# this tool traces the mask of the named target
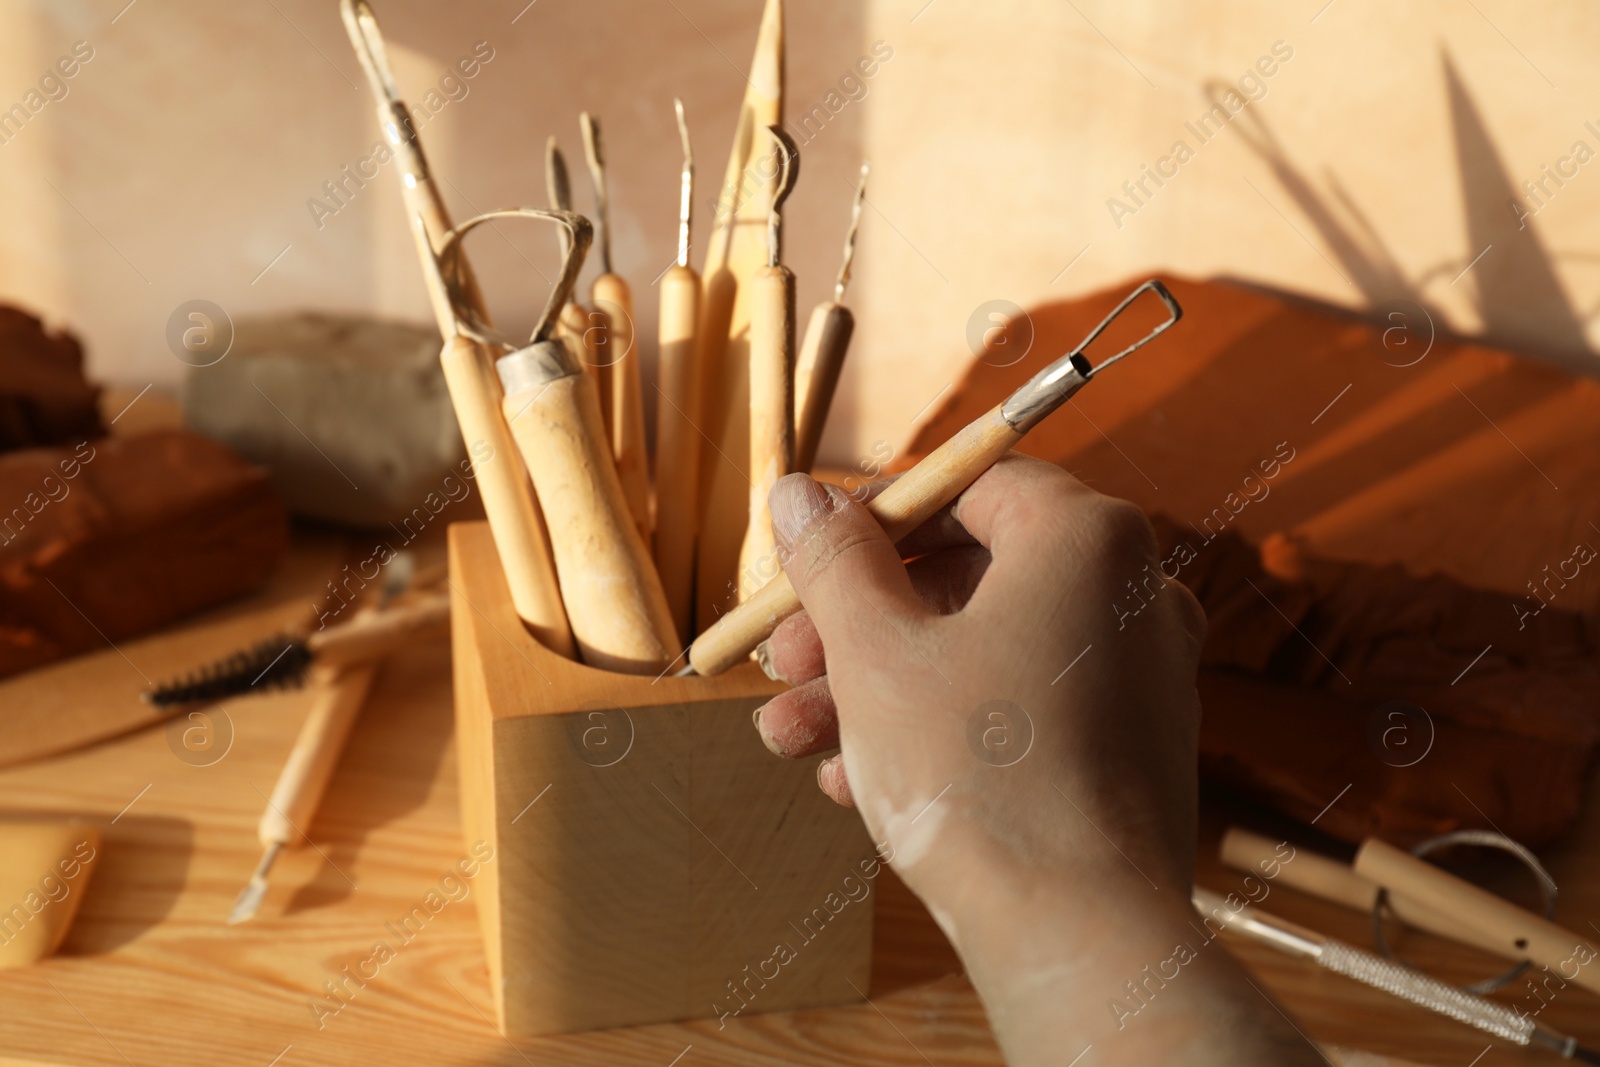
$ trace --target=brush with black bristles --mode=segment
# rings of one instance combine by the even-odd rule
[[[299,687],[304,683],[312,666],[338,667],[378,659],[416,632],[447,621],[450,601],[446,593],[436,593],[393,607],[358,616],[347,623],[304,634],[279,634],[202,668],[184,679],[158,686],[143,695],[146,703],[168,709],[196,703],[212,703],[238,696]]]

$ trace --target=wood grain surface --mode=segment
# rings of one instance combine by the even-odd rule
[[[475,912],[475,886],[401,946],[388,927],[421,903],[462,856],[447,638],[423,637],[384,665],[309,834],[310,844],[280,858],[262,913],[250,924],[228,929],[224,920],[258,856],[256,821],[311,702],[304,691],[231,702],[224,708],[232,739],[200,757],[156,727],[65,756],[0,771],[0,816],[31,812],[83,816],[101,827],[105,850],[60,954],[38,965],[0,973],[0,1066],[206,1064],[221,1067],[300,1067],[371,1063],[634,1067],[835,1064],[971,1067],[1001,1063],[979,1003],[949,945],[920,904],[889,871],[878,878],[873,971],[866,1004],[824,1009],[625,1029],[511,1043],[495,1031],[487,968]],[[1473,1031],[1261,946],[1228,939],[1224,943],[1311,1038],[1440,1067],[1505,1067],[1562,1062],[1495,1043]],[[1600,781],[1592,781],[1574,832],[1541,855],[1562,891],[1557,920],[1576,931],[1600,921]],[[1221,893],[1242,889],[1244,876],[1217,861],[1217,841],[1230,824],[1348,858],[1348,851],[1272,813],[1211,793],[1203,795],[1198,881]],[[1261,905],[1274,914],[1359,946],[1371,943],[1367,918],[1276,885]],[[1499,962],[1426,935],[1405,933],[1394,942],[1404,956],[1446,980],[1474,980],[1499,971]],[[1600,1000],[1571,985],[1557,991],[1538,1019],[1594,1045],[1600,1042]],[[319,1016],[312,1006],[343,968],[367,960],[380,940],[396,946],[392,958],[335,1014]],[[416,542],[424,564],[443,557],[442,527]],[[1519,984],[1496,998],[1532,1011],[1539,1003]],[[298,534],[291,565],[326,549]],[[1107,975],[1108,999],[1121,977]]]

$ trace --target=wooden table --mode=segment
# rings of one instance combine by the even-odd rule
[[[311,1005],[341,968],[368,956],[375,941],[394,939],[385,926],[417,905],[464,850],[458,827],[447,645],[432,639],[387,662],[310,836],[314,845],[284,855],[259,919],[231,929],[223,921],[258,854],[254,825],[307,705],[304,693],[277,694],[226,706],[235,736],[224,757],[204,767],[178,758],[163,729],[150,729],[82,752],[0,773],[0,811],[67,812],[90,816],[105,829],[104,856],[62,953],[40,965],[0,973],[0,1063],[283,1065],[373,1063],[695,1065],[850,1063],[962,1065],[1000,1062],[981,1008],[954,954],[920,905],[890,873],[879,880],[875,963],[869,1003],[831,1009],[647,1027],[510,1043],[491,1027],[489,990],[472,897],[449,905],[337,1013],[321,1018]],[[1455,1067],[1539,1062],[1538,1058],[1495,1044],[1471,1031],[1256,946],[1230,942],[1266,990],[1279,998],[1309,1035],[1322,1040]],[[1562,917],[1575,929],[1600,916],[1600,804],[1592,803],[1577,835],[1547,857],[1562,891]],[[1241,882],[1210,859],[1220,827],[1233,820],[1304,842],[1307,833],[1219,797],[1207,798],[1201,883],[1225,891]],[[1367,942],[1366,919],[1280,889],[1265,905],[1279,914],[1359,944]],[[1600,1044],[1600,1013],[1589,994],[1568,988],[1540,1018]],[[1418,935],[1402,941],[1404,951],[1448,977],[1466,978],[1495,968]]]

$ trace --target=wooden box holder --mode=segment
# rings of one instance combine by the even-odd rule
[[[780,689],[750,663],[715,678],[640,677],[604,672],[564,659],[533,641],[517,618],[486,523],[450,527],[454,685],[465,842],[494,848],[474,883],[500,1028],[508,1035],[523,1036],[860,1001],[869,985],[875,853],[856,813],[835,806],[815,787],[816,760],[784,761],[765,750],[750,722],[753,709]]]

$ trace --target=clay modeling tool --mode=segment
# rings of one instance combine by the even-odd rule
[[[812,468],[854,328],[853,314],[842,303],[851,274],[869,166],[865,161],[862,165],[845,241],[842,263],[837,276],[832,299],[821,302],[814,307],[801,345],[795,373],[795,444],[794,471],[809,472]]]
[[[797,147],[789,136],[775,126],[768,129],[778,156],[778,179],[768,212],[767,235],[768,257],[766,265],[756,271],[750,283],[749,390],[750,411],[748,520],[739,560],[738,591],[741,602],[775,575],[779,567],[766,499],[776,481],[790,472],[793,461],[793,398],[795,275],[781,263],[782,207],[797,181],[800,161]]]
[[[614,458],[629,506],[647,546],[651,540],[650,495],[639,351],[637,344],[632,293],[626,281],[614,271],[611,256],[606,171],[598,122],[586,111],[579,116],[585,155],[595,194],[597,232],[601,272],[591,285],[591,302],[604,321],[602,362],[608,367],[611,385],[611,415],[609,423]]]
[[[1381,887],[1338,860],[1297,847],[1291,861],[1282,861],[1277,853],[1280,843],[1235,827],[1226,831],[1219,846],[1219,858],[1230,867],[1252,873],[1276,868],[1275,882],[1307,894],[1367,914],[1373,913]],[[1402,924],[1499,955],[1518,960],[1525,958],[1521,952],[1475,930],[1460,925],[1398,893],[1389,892],[1386,906]]]
[[[1103,371],[1156,338],[1179,320],[1183,311],[1163,284],[1151,279],[1132,291],[1070,352],[1058,358],[1001,403],[950,438],[866,505],[893,541],[899,541],[950,502],[1047,417]],[[780,574],[698,636],[688,651],[689,665],[678,674],[717,675],[747,657],[782,621],[800,609],[800,602],[786,574]],[[1094,366],[1082,352],[1143,293],[1156,293],[1169,315],[1140,339]]]
[[[1413,969],[1261,912],[1248,903],[1235,910],[1222,896],[1197,886],[1191,897],[1201,916],[1258,942],[1271,946],[1288,955],[1314,961],[1318,966],[1353,979],[1517,1045],[1542,1047],[1579,1062],[1600,1064],[1600,1054],[1580,1047],[1575,1039],[1542,1026],[1526,1013],[1460,990]]]
[[[375,659],[342,665],[319,664],[313,671],[315,697],[259,822],[257,834],[264,851],[245,888],[241,891],[227,920],[231,926],[253,919],[265,898],[271,870],[283,849],[305,838],[304,829],[312,823],[345,744],[374,681],[379,666]],[[391,601],[405,589],[413,573],[409,556],[401,555],[388,565],[378,604],[361,611],[361,620],[385,614]]]
[[[419,253],[432,256],[451,227],[449,216],[433,180],[408,108],[400,96],[387,55],[385,43],[374,12],[366,0],[340,0],[341,16],[354,50],[363,69],[376,102],[379,123],[395,159],[408,219],[421,216],[427,241],[426,248],[419,243]],[[483,301],[467,261],[463,257],[451,281],[480,313],[484,312]],[[433,309],[443,337],[451,334],[449,307],[434,300]]]
[[[1584,966],[1579,962],[1600,960],[1600,951],[1593,943],[1478,886],[1457,877],[1413,855],[1371,837],[1363,843],[1352,865],[1358,875],[1435,913],[1451,923],[1499,943],[1497,955],[1529,960],[1559,973],[1565,979],[1593,992],[1600,992],[1600,967]]]
[[[658,331],[659,351],[655,470],[656,514],[654,556],[678,634],[690,634],[693,592],[694,552],[698,515],[701,404],[703,384],[696,356],[696,333],[700,299],[700,276],[689,264],[694,183],[694,162],[682,101],[675,98],[675,110],[682,147],[677,260],[660,279]]]
[[[452,226],[430,172],[406,104],[400,99],[375,15],[365,0],[341,0],[341,16],[377,102],[380,124],[391,147],[428,294],[444,344],[440,357],[448,392],[468,452],[517,613],[537,639],[560,655],[573,656],[571,635],[560,599],[544,523],[500,410],[500,386],[485,349],[458,331],[451,293],[456,293],[485,322],[489,317],[465,256],[457,256],[440,279],[437,252]]]
[[[557,322],[556,335],[570,346],[586,372],[595,378],[608,442],[611,434],[612,402],[612,373],[599,344],[605,333],[603,318],[592,309],[583,306],[571,297],[562,307]],[[546,187],[550,210],[559,213],[571,213],[572,205],[569,172],[555,137],[547,139],[545,162]],[[569,254],[571,237],[564,228],[556,234],[563,261]]]
[[[546,512],[560,586],[583,662],[597,668],[628,673],[656,673],[668,666],[679,646],[660,581],[627,505],[602,423],[594,379],[586,374],[571,348],[555,335],[557,316],[568,301],[594,232],[588,220],[572,213],[522,208],[491,212],[468,221],[447,236],[442,256],[454,256],[461,239],[476,226],[495,219],[532,218],[554,222],[568,230],[568,256],[528,344],[514,343],[493,334],[466,308],[457,308],[466,331],[504,352],[496,364],[505,388],[504,412]]]
[[[701,629],[710,625],[727,606],[730,593],[737,590],[738,558],[749,516],[747,502],[750,473],[742,469],[749,442],[748,350],[751,308],[750,281],[767,260],[766,221],[778,170],[765,129],[783,125],[784,67],[783,0],[766,1],[724,180],[717,194],[715,216],[705,262],[697,358],[705,384],[701,423],[712,447],[701,449],[700,520],[698,524],[695,608]]]
[[[311,672],[373,662],[388,654],[418,632],[445,626],[449,618],[450,602],[447,594],[437,592],[385,610],[359,613],[348,622],[307,633],[281,633],[205,667],[183,679],[160,685],[144,694],[145,701],[159,708],[173,708],[200,703],[213,703],[239,696],[301,686]]]

